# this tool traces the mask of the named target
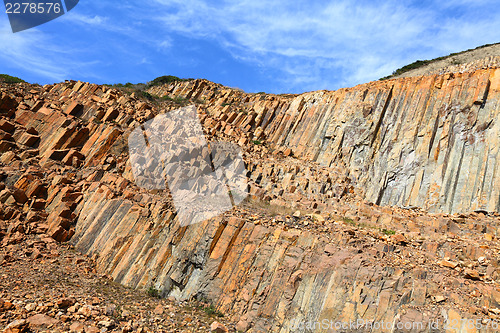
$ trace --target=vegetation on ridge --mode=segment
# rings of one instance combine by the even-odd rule
[[[447,59],[451,57],[466,53],[472,51],[484,48],[491,46],[500,44],[500,43],[494,43],[492,44],[487,44],[477,47],[476,48],[450,54],[446,56],[442,56],[434,59],[428,60],[417,60],[412,63],[395,70],[392,74],[385,77],[378,79],[381,80],[385,80],[390,79],[410,71],[427,65],[438,61]]]
[[[25,83],[27,82],[17,77],[11,76],[7,74],[0,74],[0,82],[11,84],[20,83]]]
[[[137,83],[135,84],[128,82],[124,84],[120,83],[112,84],[103,84],[106,86],[117,88],[128,88],[138,90],[143,90],[154,86],[158,86],[174,82],[183,81],[187,81],[194,80],[191,78],[185,79],[170,75],[164,75],[166,76],[161,76],[154,79],[146,83]]]
[[[188,81],[193,79],[182,79],[178,77],[170,75],[166,75],[168,76],[161,76],[156,78],[148,83],[148,87],[157,86],[179,81]]]

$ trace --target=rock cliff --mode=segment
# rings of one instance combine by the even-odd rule
[[[77,250],[92,257],[99,272],[122,284],[139,289],[155,288],[164,296],[207,301],[237,323],[235,330],[253,332],[311,332],[303,323],[346,323],[363,320],[366,328],[369,322],[399,324],[422,323],[411,332],[445,331],[456,332],[494,332],[500,318],[499,222],[500,212],[499,122],[500,69],[490,68],[475,71],[373,82],[351,88],[294,95],[249,94],[203,80],[194,80],[150,88],[145,96],[159,96],[152,101],[103,86],[71,81],[46,87],[31,85],[2,86],[0,100],[0,156],[2,180],[0,238],[5,246],[20,243],[29,235],[71,242]],[[127,138],[134,129],[157,115],[189,103],[195,104],[208,141],[227,141],[240,144],[248,171],[250,199],[232,210],[202,223],[181,226],[168,190],[145,190],[136,186],[128,157]],[[343,331],[360,331],[351,326]],[[318,326],[313,331],[329,331]],[[374,332],[387,330],[371,327]]]
[[[263,139],[273,147],[289,147],[298,158],[315,162],[324,166],[344,165],[350,179],[361,189],[366,200],[381,205],[408,207],[419,207],[432,212],[500,211],[499,125],[500,101],[500,70],[494,68],[472,72],[407,78],[370,83],[332,92],[326,91],[312,92],[293,97],[271,96],[249,96],[236,91],[219,88],[202,81],[198,81],[151,89],[151,93],[162,96],[203,98],[210,102],[206,111],[227,124],[254,135],[254,139]]]

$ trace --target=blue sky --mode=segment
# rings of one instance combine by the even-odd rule
[[[101,83],[147,82],[160,75],[174,75],[185,78],[204,78],[249,92],[294,93],[323,89],[332,90],[374,80],[389,74],[395,69],[419,59],[428,59],[490,43],[500,42],[500,7],[497,0],[413,1],[377,1],[276,0],[208,1],[203,0],[95,1],[81,0],[74,9],[62,17],[32,29],[12,34],[6,13],[0,13],[0,72],[18,76],[28,81],[42,84],[58,82],[70,79]]]

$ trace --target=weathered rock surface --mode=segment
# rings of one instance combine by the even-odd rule
[[[294,328],[294,324],[326,320],[345,322],[360,320],[397,323],[420,322],[425,326],[414,331],[428,332],[430,323],[455,323],[450,332],[493,332],[500,317],[499,223],[500,219],[499,117],[500,69],[491,68],[468,72],[375,82],[332,92],[324,91],[295,95],[247,94],[200,79],[150,88],[147,93],[166,98],[152,102],[103,86],[71,81],[51,86],[1,86],[0,105],[0,266],[16,263],[13,250],[29,243],[25,255],[40,261],[57,249],[55,241],[72,243],[77,250],[91,257],[98,272],[132,288],[156,290],[163,296],[206,301],[229,318],[241,332],[306,332],[308,328]],[[250,200],[221,216],[195,225],[180,226],[169,190],[147,190],[137,187],[128,159],[127,138],[134,129],[164,111],[173,110],[183,103],[194,102],[208,141],[228,141],[241,145],[248,172]],[[96,319],[95,326],[111,331],[116,323],[104,315]],[[73,309],[67,297],[52,305],[58,309]],[[77,309],[82,318],[92,315],[90,306]],[[70,329],[81,330],[83,324],[73,322]],[[48,318],[39,316],[31,321],[42,322]],[[15,324],[24,329],[30,317],[24,322]],[[11,308],[9,304],[0,302],[0,308]],[[468,325],[470,319],[476,324],[472,330]]]
[[[493,68],[471,72],[429,76],[374,82],[332,92],[324,91],[307,93],[294,97],[247,95],[240,92],[215,86],[204,81],[197,81],[149,89],[152,94],[210,100],[206,111],[221,121],[225,133],[238,130],[252,133],[251,139],[264,141],[273,147],[289,148],[297,158],[316,162],[324,166],[345,166],[349,178],[364,191],[363,196],[367,201],[382,205],[409,207],[417,206],[432,212],[500,211],[500,173],[499,162],[500,69]]]

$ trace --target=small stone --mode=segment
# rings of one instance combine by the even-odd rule
[[[249,323],[245,320],[240,320],[236,325],[236,327],[235,327],[238,332],[245,332],[247,331],[249,327]]]
[[[156,306],[153,312],[158,315],[162,315],[164,313],[164,309],[161,304],[160,304]]]
[[[74,313],[78,311],[78,306],[76,305],[75,305],[68,307],[67,310],[68,313]]]
[[[86,326],[85,329],[85,333],[99,333],[101,332],[97,327],[93,326]]]
[[[37,307],[38,306],[34,303],[30,303],[25,306],[25,310],[29,312],[34,311]]]
[[[500,309],[495,308],[492,308],[488,309],[488,311],[495,314],[496,315],[500,315]]]
[[[446,300],[446,297],[445,297],[441,295],[436,295],[438,296],[434,296],[434,300],[437,304],[438,303],[442,302]]]
[[[105,319],[107,320],[103,320],[99,322],[98,321],[98,325],[109,329],[113,327],[114,327],[114,322],[111,320],[109,319]]]
[[[90,317],[92,313],[92,309],[91,306],[87,305],[84,305],[79,309],[77,313],[86,317]]]
[[[71,332],[82,333],[85,331],[85,326],[80,322],[75,322],[70,326],[70,330]]]
[[[459,264],[451,261],[446,260],[442,260],[437,263],[441,266],[442,266],[454,269],[454,267],[455,269],[458,265]]]
[[[210,328],[210,332],[215,333],[227,333],[228,331],[228,329],[222,324],[216,321],[215,321],[211,324]]]
[[[115,304],[111,304],[107,306],[106,306],[104,311],[107,316],[113,316],[116,310],[116,306]]]
[[[397,244],[399,244],[403,245],[407,243],[407,240],[405,236],[401,234],[396,234],[391,236],[391,240],[392,240]]]
[[[124,333],[129,333],[133,331],[133,328],[131,326],[127,324],[127,325],[123,327],[121,332]]]
[[[318,214],[313,214],[312,216],[317,222],[321,224],[325,222],[325,218],[322,215]]]
[[[5,327],[4,333],[22,333],[27,332],[28,328],[28,323],[26,320],[22,319],[18,320],[16,320],[12,322]]]
[[[465,278],[473,280],[480,280],[480,277],[479,273],[475,270],[469,269],[465,269],[464,276]]]
[[[59,308],[67,308],[75,304],[75,300],[71,298],[62,298],[56,301],[58,302],[56,303]]]

